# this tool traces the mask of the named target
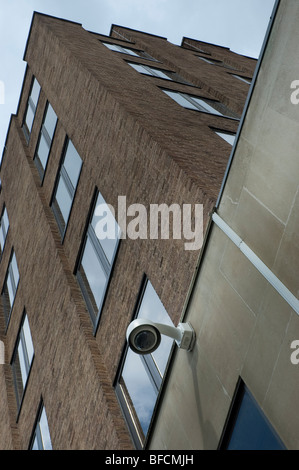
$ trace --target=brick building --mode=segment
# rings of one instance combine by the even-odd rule
[[[164,341],[159,354],[144,360],[127,349],[125,332],[133,317],[147,315],[175,325],[181,320],[187,295],[200,255],[200,249],[186,249],[184,238],[141,237],[137,221],[130,229],[137,237],[119,237],[113,240],[99,240],[96,228],[101,220],[98,210],[99,204],[110,204],[116,211],[110,218],[118,233],[120,222],[119,196],[125,197],[126,209],[140,203],[148,210],[152,204],[203,205],[203,226],[205,232],[217,200],[256,64],[254,59],[238,55],[226,48],[183,37],[181,46],[172,44],[164,38],[114,25],[109,36],[87,31],[79,24],[35,12],[24,56],[27,66],[17,112],[11,119],[1,163],[1,259],[0,270],[1,298],[1,338],[5,347],[5,364],[1,366],[0,380],[1,386],[0,416],[2,425],[0,449],[52,448],[57,449],[123,449],[146,448],[173,350],[172,342]],[[134,220],[134,212],[129,212],[121,229]]]

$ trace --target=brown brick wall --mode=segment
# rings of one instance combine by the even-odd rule
[[[112,386],[125,342],[125,331],[131,318],[143,275],[147,274],[174,322],[178,322],[199,255],[198,251],[184,251],[183,240],[122,240],[96,336],[93,329],[74,271],[95,187],[99,189],[107,202],[117,207],[117,195],[127,196],[127,205],[138,202],[147,206],[151,203],[204,204],[205,227],[218,195],[231,147],[215,135],[209,126],[236,131],[237,121],[184,109],[165,96],[158,87],[162,86],[214,98],[208,85],[198,89],[198,73],[192,53],[162,39],[136,33],[130,37],[137,45],[163,60],[163,65],[181,73],[186,56],[186,78],[195,77],[192,87],[138,74],[125,63],[123,55],[113,53],[100,44],[98,37],[86,31],[79,25],[36,14],[25,56],[28,66],[17,116],[12,119],[1,174],[3,189],[0,200],[6,204],[11,225],[8,239],[0,266],[0,282],[3,286],[11,247],[15,248],[20,274],[20,284],[8,329],[5,335],[7,361],[11,359],[24,307],[27,311],[35,349],[35,358],[18,421],[13,424],[16,411],[13,388],[8,379],[6,383],[7,397],[0,401],[0,414],[6,422],[6,431],[0,437],[0,448],[27,448],[41,396],[45,404],[54,448],[77,449],[113,449],[128,448],[132,445]],[[68,134],[83,160],[83,166],[65,238],[62,242],[50,204],[64,141]],[[53,107],[59,119],[44,180],[41,184],[33,158],[47,98]],[[42,89],[30,142],[27,147],[21,126],[33,73],[39,81]],[[235,106],[232,97],[227,95],[227,102]],[[247,95],[243,92],[243,104]]]

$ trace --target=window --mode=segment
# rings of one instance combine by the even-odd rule
[[[149,428],[167,364],[173,344],[173,340],[167,336],[162,336],[161,344],[157,350],[150,354],[142,356],[136,354],[131,350],[127,346],[119,374],[116,381],[116,393],[134,442],[136,448],[142,448],[149,430]],[[171,320],[157,294],[149,280],[146,280],[143,286],[137,308],[136,318],[149,318],[151,321],[173,325]]]
[[[47,102],[46,109],[44,116],[43,123],[41,127],[40,133],[34,160],[36,164],[37,168],[42,179],[44,175],[52,142],[53,137],[55,130],[57,122],[57,118],[55,113],[52,107],[49,102]]]
[[[30,136],[34,119],[38,101],[40,92],[40,86],[36,78],[34,76],[33,78],[29,96],[23,121],[23,129],[27,142],[29,141]]]
[[[228,132],[224,131],[215,131],[215,133],[227,142],[232,146],[234,144],[235,138],[235,134],[233,133]]]
[[[61,235],[64,235],[69,217],[77,186],[82,165],[82,161],[72,142],[67,138],[65,143],[62,162],[60,168],[53,199],[51,206],[53,210]]]
[[[232,74],[233,76],[239,80],[240,80],[250,85],[251,83],[251,78],[245,77],[239,76],[241,75]]]
[[[40,407],[36,424],[35,429],[30,447],[30,450],[52,450],[52,446],[47,417],[44,405],[42,404]]]
[[[231,411],[229,415],[229,419],[221,442],[220,449],[229,450],[284,450],[285,446],[280,439],[244,383],[240,381],[237,387],[237,390]]]
[[[9,225],[9,221],[6,207],[4,207],[1,218],[0,223],[0,241],[1,253],[3,252],[6,239],[8,231]]]
[[[13,356],[12,362],[12,366],[15,389],[18,409],[20,407],[21,403],[24,392],[29,374],[34,355],[34,351],[32,339],[27,315],[24,314],[15,349]]]
[[[185,108],[203,112],[214,114],[235,119],[240,119],[235,113],[231,111],[225,106],[221,103],[207,98],[203,98],[192,95],[187,94],[169,90],[162,89],[165,94],[166,94],[180,105]]]
[[[171,74],[171,72],[167,72],[159,69],[135,63],[129,63],[128,61],[128,64],[140,73],[150,75],[157,77],[162,78],[169,80],[172,80],[172,78],[166,74],[169,73]]]
[[[102,42],[102,44],[106,46],[108,48],[113,51],[122,53],[137,57],[140,57],[152,60],[156,60],[155,59],[145,52],[141,50],[137,50],[118,45],[110,43]]]
[[[2,292],[2,300],[5,320],[7,326],[9,321],[11,312],[15,298],[16,293],[19,281],[19,273],[15,254],[13,250],[11,257],[6,276]]]
[[[99,192],[94,206],[93,212],[88,225],[78,269],[76,274],[84,298],[87,305],[94,328],[96,329],[110,278],[119,242],[120,234],[120,229],[110,209]]]
[[[208,59],[203,57],[197,56],[199,59],[213,65],[221,65],[222,63],[222,61],[210,58]]]

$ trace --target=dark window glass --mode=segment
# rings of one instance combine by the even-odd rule
[[[243,382],[241,381],[237,394],[225,434],[222,446],[223,449],[232,450],[285,450],[285,446],[282,442],[253,397]]]

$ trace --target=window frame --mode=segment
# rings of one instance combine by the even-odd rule
[[[58,122],[57,116],[50,102],[47,100],[45,107],[42,123],[40,129],[36,147],[34,155],[34,162],[38,171],[42,184],[44,179],[47,167],[52,146]],[[52,136],[52,138],[49,134],[45,124],[49,107],[50,105],[56,117],[56,120]],[[45,142],[48,148],[45,167],[44,168],[38,153],[39,148],[42,137],[44,137]]]
[[[262,417],[269,430],[272,434],[276,441],[279,442],[282,447],[281,450],[284,450],[285,448],[284,444],[279,436],[262,410],[249,389],[243,380],[239,377],[234,394],[231,404],[224,427],[222,433],[218,446],[218,450],[229,450],[228,448],[235,429],[236,424],[238,419],[239,413],[242,407],[244,397],[247,395],[250,398],[256,409]]]
[[[22,128],[28,145],[30,139],[33,125],[37,107],[38,105],[41,89],[41,87],[38,81],[35,76],[32,76],[29,94],[28,97],[22,123]],[[36,105],[31,97],[35,82],[35,80],[39,87],[39,88],[37,100]],[[29,130],[26,120],[28,112],[29,106],[33,114],[33,116],[31,126]]]
[[[41,399],[40,405],[39,405],[37,414],[33,428],[32,436],[31,436],[29,444],[29,450],[53,450],[52,442],[50,432],[47,415],[44,404],[43,399]],[[43,437],[41,428],[40,424],[44,412],[45,414],[46,422],[47,426],[47,430],[49,435],[51,447],[50,449],[45,449],[43,443]],[[35,443],[35,439],[37,440],[38,448],[39,449],[33,449],[34,443]]]
[[[19,412],[21,408],[24,396],[26,391],[29,378],[35,356],[35,352],[32,337],[29,321],[26,311],[24,310],[18,333],[14,348],[10,365],[11,365],[14,385],[18,411]],[[21,373],[22,385],[22,392],[20,395],[20,390],[17,384],[17,380],[16,361],[18,356],[20,363],[19,352],[19,347],[20,343],[22,348],[24,360],[26,376],[25,383],[23,381],[23,377]],[[26,340],[26,333],[24,329],[24,325],[27,318],[31,343],[33,352],[31,360],[30,360],[28,352],[28,337]]]
[[[54,214],[61,237],[63,242],[66,233],[72,210],[83,165],[83,161],[80,155],[77,151],[75,147],[70,138],[66,136],[64,143],[59,166],[54,187],[53,193],[51,199],[51,207]],[[78,175],[75,188],[64,165],[70,143],[74,147],[81,161],[80,169]],[[62,179],[66,187],[68,193],[71,199],[71,203],[67,218],[65,222],[64,228],[59,213],[60,207],[58,201],[56,197],[59,184],[61,179]],[[61,214],[62,218],[64,219],[63,215]]]
[[[1,297],[3,308],[4,318],[7,330],[9,324],[18,288],[20,280],[20,275],[15,253],[14,248],[12,248],[10,257],[1,293]],[[11,304],[9,299],[9,312],[7,306],[7,296],[9,297],[7,281],[9,276],[13,293],[13,299]],[[14,278],[13,266],[12,265],[13,259],[14,257],[18,273],[18,277],[17,282]],[[7,292],[3,292],[6,288]]]
[[[155,360],[152,354],[144,355],[138,355],[129,349],[128,343],[126,341],[123,348],[123,351],[119,365],[114,382],[114,388],[117,398],[131,437],[136,449],[140,450],[145,448],[148,441],[158,405],[159,399],[162,392],[164,382],[175,345],[174,340],[170,348],[166,364],[162,376],[159,370]],[[134,406],[130,406],[131,398],[129,391],[125,392],[122,388],[122,375],[126,362],[128,351],[140,358],[146,373],[156,395],[156,397],[146,436],[144,435],[140,421]],[[146,290],[149,282],[161,303],[162,303],[149,278],[144,274],[139,291],[134,309],[134,313],[131,321],[138,318]]]
[[[0,220],[0,230],[3,237],[3,246],[1,246],[1,241],[0,244],[0,260],[3,254],[7,238],[10,225],[7,209],[5,204],[4,203],[3,207]],[[5,222],[4,218],[5,214],[8,222],[8,226],[6,229],[6,224],[4,223],[3,225],[3,222]]]
[[[101,43],[106,47],[113,52],[117,52],[120,53],[134,57],[137,57],[148,60],[151,60],[155,62],[159,62],[157,60],[144,51],[139,49],[136,49],[113,43],[110,43],[106,41],[100,40]],[[129,53],[133,52],[133,54]]]
[[[236,132],[226,130],[219,128],[217,128],[210,126],[210,129],[219,137],[223,140],[227,142],[231,147],[233,147],[236,137]],[[234,138],[234,142],[232,143],[224,137],[222,135],[232,136]]]
[[[89,211],[77,259],[75,266],[74,274],[77,280],[82,293],[82,295],[87,307],[93,328],[94,336],[96,333],[98,328],[101,315],[108,292],[110,283],[114,270],[121,239],[120,231],[115,245],[111,261],[108,260],[103,247],[98,239],[92,226],[92,222],[97,203],[99,196],[105,201],[100,190],[96,186]],[[99,306],[97,307],[97,311],[93,308],[92,301],[89,295],[80,270],[86,247],[87,241],[91,243],[98,261],[102,269],[106,275],[105,285]]]
[[[232,111],[224,105],[219,101],[212,99],[200,96],[198,96],[187,93],[182,92],[175,90],[163,88],[159,88],[164,92],[164,94],[170,98],[180,106],[183,108],[188,109],[192,111],[200,112],[214,116],[217,116],[222,118],[229,119],[237,121],[240,121],[240,118]],[[174,99],[176,98],[171,97],[168,93],[176,94],[182,96],[186,101],[190,103],[193,107],[184,106]],[[224,114],[220,111],[213,107],[213,103],[221,107],[222,106],[227,109],[231,113],[236,116],[231,116]],[[214,108],[215,112],[210,111],[203,105],[202,105],[195,100],[197,99],[205,103],[209,107]]]

